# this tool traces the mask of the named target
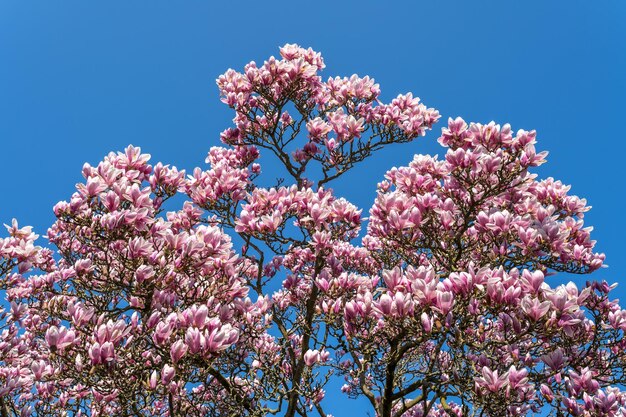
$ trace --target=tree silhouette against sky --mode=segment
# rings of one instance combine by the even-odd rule
[[[551,284],[555,273],[586,274],[603,267],[604,255],[597,253],[583,218],[589,207],[557,179],[540,180],[532,170],[546,161],[546,153],[535,151],[535,131],[513,131],[509,125],[466,123],[462,118],[449,119],[439,138],[443,158],[417,154],[407,166],[390,169],[380,183],[369,216],[330,188],[355,166],[368,163],[382,148],[422,137],[441,117],[409,93],[383,104],[378,85],[370,77],[321,78],[324,62],[319,53],[289,43],[260,66],[251,61],[242,72],[229,70],[217,80],[222,101],[234,111],[233,126],[220,134],[224,147],[210,148],[207,167],[187,172],[160,163],[149,165],[150,156],[131,146],[82,171],[84,179],[70,199],[54,206],[56,220],[47,234],[52,250],[38,247],[31,227],[8,226],[9,236],[0,243],[2,288],[7,293],[0,344],[0,415],[93,415],[328,416],[335,406],[324,398],[338,378],[345,397],[364,397],[377,416],[519,416],[542,412],[554,416],[618,416],[626,414],[626,397],[618,388],[623,382],[625,313],[613,299],[609,283],[591,280],[584,286]],[[273,176],[266,177],[259,156],[266,156]]]

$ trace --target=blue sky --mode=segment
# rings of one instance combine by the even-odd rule
[[[550,151],[549,162],[538,171],[542,177],[552,176],[572,185],[572,193],[587,198],[593,209],[584,220],[595,228],[593,235],[611,267],[596,273],[594,277],[620,283],[626,278],[624,195],[626,191],[623,171],[626,148],[623,130],[626,88],[626,4],[621,0],[591,1],[410,1],[384,2],[362,1],[273,2],[147,1],[33,1],[3,0],[0,6],[0,174],[3,181],[0,196],[0,223],[8,223],[14,216],[43,235],[53,220],[51,208],[57,201],[70,198],[84,162],[95,164],[111,150],[121,150],[131,143],[152,154],[153,159],[189,170],[202,165],[209,147],[219,144],[219,132],[230,125],[232,113],[220,102],[214,80],[229,67],[239,69],[250,60],[263,61],[286,43],[297,43],[323,52],[326,62],[325,76],[360,74],[373,76],[380,84],[384,101],[409,90],[447,117],[463,116],[467,121],[511,123],[512,127],[538,130],[538,149]],[[414,153],[443,153],[436,141],[441,124],[432,133],[413,143],[390,148],[334,185],[335,190],[367,211],[375,194],[375,186],[389,167],[406,164]],[[337,416],[362,409],[350,402],[335,409]],[[626,284],[616,292],[626,302]],[[586,277],[575,278],[581,284]]]

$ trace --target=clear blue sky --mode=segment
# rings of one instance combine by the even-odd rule
[[[41,235],[53,221],[52,206],[59,200],[70,198],[84,161],[95,164],[111,150],[121,150],[131,142],[161,161],[190,170],[203,164],[208,148],[219,143],[219,132],[230,125],[231,112],[219,101],[214,79],[229,67],[239,69],[250,60],[263,61],[285,43],[297,43],[323,52],[327,66],[324,75],[371,75],[380,83],[384,101],[409,90],[442,113],[443,117],[462,116],[468,121],[510,123],[513,127],[538,130],[538,149],[550,151],[549,162],[540,169],[541,177],[552,176],[572,185],[572,193],[586,197],[594,209],[585,217],[610,267],[594,275],[616,283],[626,280],[626,234],[624,162],[626,151],[624,134],[626,85],[626,6],[624,0],[588,1],[356,1],[278,2],[146,1],[41,1],[1,0],[0,5],[0,210],[0,224],[16,216],[22,224],[32,224]],[[367,211],[373,201],[375,186],[389,167],[408,163],[413,153],[443,153],[436,143],[440,125],[435,131],[413,144],[398,145],[356,170],[333,188]],[[333,406],[337,416],[363,414],[359,405]],[[616,292],[626,303],[626,284]],[[587,277],[574,277],[579,284]]]

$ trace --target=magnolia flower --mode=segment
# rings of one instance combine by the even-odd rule
[[[478,387],[484,387],[488,390],[492,392],[497,392],[501,389],[509,384],[508,375],[509,377],[509,372],[499,375],[497,370],[492,370],[485,366],[481,371],[482,376],[475,378],[475,382]]]
[[[46,332],[45,337],[47,343],[52,352],[63,349],[73,344],[75,339],[75,335],[73,331],[68,329],[63,326],[59,328],[55,326],[51,326]]]
[[[305,364],[310,367],[320,361],[320,352],[317,350],[309,350],[305,353],[304,358]]]
[[[541,302],[538,299],[527,296],[521,301],[522,310],[534,321],[537,321],[549,311],[551,307],[551,303],[549,301],[545,301]]]

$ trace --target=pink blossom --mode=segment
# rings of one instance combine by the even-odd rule
[[[52,351],[61,350],[73,344],[75,339],[75,335],[73,331],[69,330],[65,327],[58,328],[55,326],[51,326],[46,332],[45,338],[48,345]]]
[[[509,384],[508,377],[510,373],[506,372],[500,376],[497,370],[492,371],[492,370],[485,366],[481,371],[482,376],[477,378],[475,380],[478,387],[484,387],[488,390],[492,392],[497,392],[504,387]]]
[[[305,364],[310,367],[314,365],[316,363],[320,361],[320,352],[317,350],[309,350],[305,353],[304,358]]]

